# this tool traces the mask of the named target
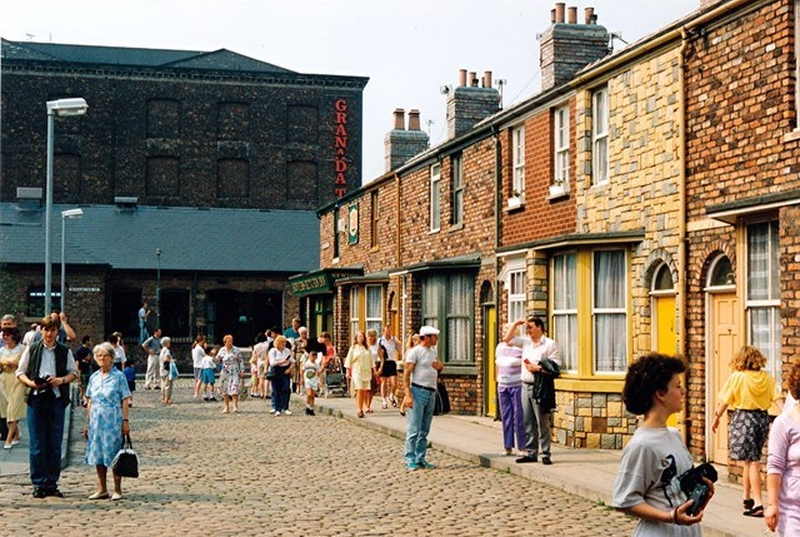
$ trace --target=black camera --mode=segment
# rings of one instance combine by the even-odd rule
[[[42,377],[36,376],[38,377],[34,378],[34,382],[37,387],[41,387],[47,385],[48,382],[51,377],[49,376],[51,375],[46,375]]]
[[[679,478],[680,488],[689,499],[693,500],[692,505],[687,509],[686,513],[691,516],[695,516],[700,510],[704,508],[708,500],[708,496],[710,489],[703,479],[704,477],[713,483],[718,480],[718,474],[715,468],[709,463],[704,463],[694,467],[682,474]]]

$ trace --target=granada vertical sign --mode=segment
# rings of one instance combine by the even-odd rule
[[[334,105],[335,109],[334,120],[335,125],[334,146],[334,193],[337,198],[342,197],[347,191],[347,183],[349,171],[348,156],[348,133],[347,129],[348,115],[348,104],[346,99],[338,99]]]

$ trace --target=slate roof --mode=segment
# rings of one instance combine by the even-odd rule
[[[223,48],[215,51],[195,51],[84,45],[11,41],[2,39],[2,55],[3,59],[51,62],[63,62],[81,64],[160,68],[185,69],[229,70],[267,73],[297,74],[293,71],[236,53]]]
[[[301,273],[319,269],[319,223],[315,211],[228,209],[141,206],[125,211],[111,205],[80,206],[84,213],[83,218],[66,221],[66,264],[108,265],[115,270],[150,270],[156,268],[156,248],[161,248],[160,265],[163,270]],[[44,209],[24,210],[16,203],[0,203],[0,263],[44,264]],[[73,205],[54,204],[51,226],[51,262],[56,266],[61,264],[62,210],[77,208]]]

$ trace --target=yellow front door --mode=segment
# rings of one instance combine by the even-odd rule
[[[497,402],[496,367],[495,366],[495,349],[497,345],[497,330],[496,309],[492,306],[488,306],[484,308],[484,376],[485,380],[484,387],[484,407],[486,410],[485,415],[493,417],[499,417]]]
[[[678,352],[677,343],[678,341],[676,327],[676,302],[674,294],[673,295],[659,296],[654,298],[654,305],[656,325],[655,336],[655,351],[672,356]],[[682,409],[679,413],[673,414],[667,421],[668,426],[678,428],[682,436],[684,435],[684,424],[685,410]],[[683,383],[685,384],[685,374]]]
[[[708,330],[709,342],[706,368],[709,373],[709,383],[708,400],[706,404],[707,416],[712,417],[718,403],[717,395],[722,385],[731,374],[730,363],[740,345],[740,340],[737,310],[737,299],[735,293],[710,294],[710,314]],[[728,420],[727,413],[721,417],[718,431],[711,435],[707,452],[712,456],[712,462],[723,464],[728,464]]]

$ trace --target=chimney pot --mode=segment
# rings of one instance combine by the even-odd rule
[[[564,23],[565,7],[565,2],[558,2],[555,6],[555,23]]]
[[[552,10],[551,8],[551,24],[554,24],[556,21],[556,11],[554,7]]]
[[[396,108],[394,112],[394,130],[405,130],[405,112],[403,108]]]
[[[491,88],[492,86],[492,71],[486,71],[484,72],[483,83],[483,87],[486,88]]]
[[[594,8],[592,7],[588,7],[586,8],[585,9],[585,24],[594,24],[596,20],[595,16],[594,15]]]
[[[468,81],[469,88],[470,87],[477,87],[477,81],[476,72],[469,72]]]
[[[577,24],[577,7],[572,6],[568,8],[568,23],[571,24]]]
[[[417,109],[411,109],[409,112],[409,118],[408,131],[421,131],[420,120],[420,111]]]
[[[465,69],[460,69],[459,72],[459,87],[461,87],[466,86],[467,82],[467,70]]]

